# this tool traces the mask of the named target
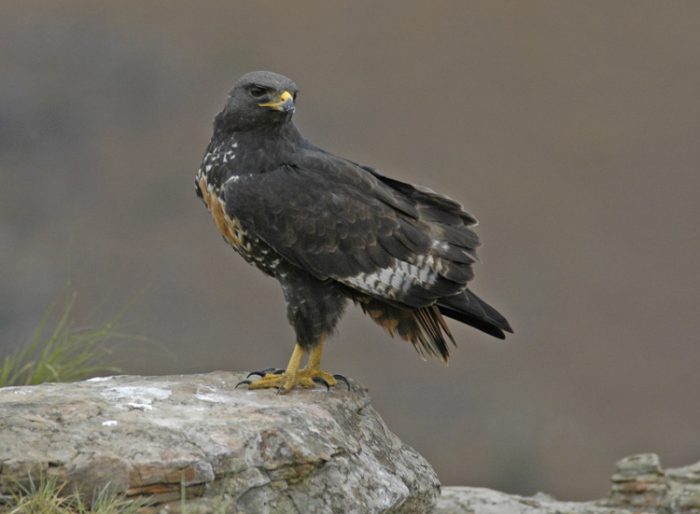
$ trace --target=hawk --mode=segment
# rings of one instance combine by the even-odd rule
[[[323,150],[305,139],[292,121],[298,89],[293,81],[276,73],[260,71],[245,74],[235,84],[222,111],[215,117],[212,137],[196,175],[195,190],[211,214],[220,234],[245,260],[280,282],[287,305],[287,314],[296,336],[296,344],[286,369],[257,371],[261,378],[248,384],[250,389],[275,388],[284,394],[297,386],[312,388],[319,382],[330,388],[342,377],[320,370],[321,357],[326,338],[333,332],[349,300],[353,302],[391,335],[409,341],[422,354],[449,360],[448,342],[455,343],[443,315],[502,339],[512,329],[502,315],[468,289],[479,240],[473,229],[477,222],[458,202],[424,187],[389,178],[377,170]],[[309,361],[301,368],[305,354]]]

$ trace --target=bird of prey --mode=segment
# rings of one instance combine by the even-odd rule
[[[305,139],[292,121],[298,89],[292,80],[276,73],[261,71],[244,74],[235,84],[221,112],[215,117],[212,137],[196,175],[195,190],[211,214],[220,234],[245,260],[280,282],[287,305],[287,314],[296,336],[296,344],[286,369],[264,370],[257,381],[245,381],[250,389],[275,388],[284,394],[297,386],[312,388],[318,383],[335,386],[339,377],[321,370],[320,363],[325,340],[334,330],[349,300],[356,304],[386,331],[412,343],[421,354],[449,359],[448,340],[455,343],[443,315],[502,339],[512,329],[504,317],[468,289],[479,240],[473,229],[476,221],[458,202],[424,187],[389,178],[377,170],[323,150]],[[304,368],[301,362],[307,353],[308,361]]]

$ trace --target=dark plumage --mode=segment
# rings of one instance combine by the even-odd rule
[[[318,369],[323,341],[339,321],[348,298],[361,306],[364,312],[389,332],[409,341],[422,353],[448,359],[448,340],[455,342],[442,316],[448,316],[499,338],[512,331],[506,319],[467,288],[479,241],[472,227],[477,223],[456,201],[427,189],[386,177],[375,170],[324,151],[304,139],[291,120],[298,87],[288,78],[269,72],[254,72],[244,75],[234,86],[222,111],[216,116],[213,134],[195,181],[197,193],[204,200],[224,238],[249,262],[280,281],[288,307],[288,317],[296,333],[298,346],[285,373],[264,377],[250,387],[278,387],[287,391],[296,385],[313,386],[313,380],[335,381]],[[306,352],[311,352],[308,368],[299,369],[298,360]]]

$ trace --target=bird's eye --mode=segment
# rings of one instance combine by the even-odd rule
[[[296,101],[297,96],[298,92],[294,92],[293,96],[293,100]]]
[[[255,98],[259,98],[265,95],[266,91],[263,87],[254,86],[249,89],[249,91],[250,95]]]

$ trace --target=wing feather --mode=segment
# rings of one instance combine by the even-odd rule
[[[417,308],[433,304],[440,298],[462,292],[473,275],[471,268],[478,239],[468,226],[475,221],[464,212],[459,204],[443,196],[384,178],[351,162],[322,153],[312,153],[293,163],[262,174],[248,175],[228,185],[224,192],[227,211],[288,261],[322,280],[335,280],[375,298],[391,301],[400,306]]]

